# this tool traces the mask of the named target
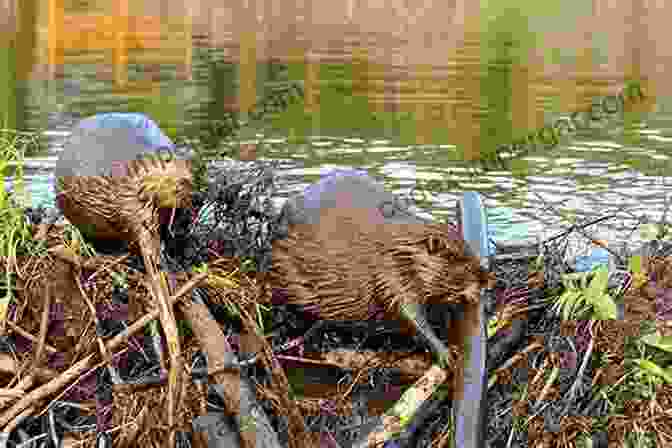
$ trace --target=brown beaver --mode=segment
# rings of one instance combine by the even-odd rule
[[[131,236],[134,221],[152,226],[158,225],[158,214],[160,209],[189,206],[191,197],[191,165],[189,160],[159,158],[155,149],[141,139],[141,130],[129,128],[89,128],[81,126],[75,128],[57,163],[55,174],[57,178],[57,204],[68,220],[79,228],[83,234],[94,240],[129,240],[138,235]]]
[[[453,225],[433,223],[419,219],[403,209],[392,214],[384,213],[383,203],[394,204],[392,193],[386,192],[381,185],[364,176],[348,174],[322,180],[313,190],[319,190],[318,198],[310,197],[310,192],[288,201],[283,211],[288,228],[288,237],[274,242],[272,267],[269,276],[272,286],[286,292],[288,303],[297,304],[314,311],[323,320],[367,320],[376,315],[376,309],[385,309],[382,317],[398,320],[400,303],[478,303],[480,291],[490,280],[490,275],[482,269],[478,259],[470,254],[457,229]]]

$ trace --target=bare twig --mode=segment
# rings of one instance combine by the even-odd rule
[[[35,412],[35,408],[36,407],[32,406],[26,409],[12,420],[4,427],[2,432],[7,434],[11,433],[22,419],[33,414]]]
[[[594,244],[598,245],[606,250],[615,257],[619,264],[624,264],[624,263],[621,257],[617,252],[610,248],[606,245],[600,244],[597,239],[592,236],[585,230],[585,226],[580,226],[574,225],[571,230],[575,230],[591,241]],[[548,204],[543,197],[537,192],[534,193],[544,204]],[[553,205],[548,205],[558,216],[562,217],[562,214],[557,211]]]
[[[30,333],[24,330],[19,326],[11,321],[7,320],[7,326],[20,335],[24,337],[34,343],[38,343],[39,339],[34,336]],[[53,354],[59,352],[59,350],[45,342],[44,345],[44,349],[49,352]]]
[[[34,403],[39,401],[52,394],[79,377],[88,369],[94,366],[96,355],[91,354],[75,364],[56,378],[53,379],[46,384],[34,390],[27,394],[9,409],[0,415],[0,427],[5,426],[10,421]],[[119,334],[107,342],[106,346],[108,350],[113,351],[118,348],[127,341],[129,337],[139,331],[150,322],[158,317],[160,313],[159,309],[155,309],[138,320],[131,325],[126,332]],[[206,279],[208,273],[202,273],[195,276],[178,290],[177,293],[170,298],[169,303],[174,304],[183,298],[194,287]]]
[[[108,271],[112,272],[111,268],[121,263],[126,260],[130,256],[127,254],[122,256],[110,263],[101,266],[86,280],[91,281],[99,274],[103,272]],[[93,270],[94,266],[97,267],[97,264],[91,263],[87,259],[81,267],[87,270]]]
[[[588,347],[586,351],[580,368],[577,374],[576,378],[569,391],[568,395],[569,399],[565,408],[565,413],[568,411],[573,402],[578,388],[582,383],[582,378],[586,368],[588,362],[591,357],[594,346],[594,342],[595,338],[593,331],[593,326],[595,321],[591,321],[589,325],[589,330],[591,337]]]
[[[45,297],[41,319],[40,328],[40,332],[38,338],[38,343],[35,354],[29,369],[30,374],[35,371],[41,361],[45,350],[46,337],[49,321],[49,314],[52,297],[51,285],[48,282],[45,286]]]
[[[21,390],[16,388],[12,389],[8,389],[2,388],[4,389],[0,389],[0,397],[8,397],[17,398],[22,396],[25,394],[25,390]]]
[[[121,383],[121,379],[118,373],[112,364],[112,357],[106,347],[102,339],[96,330],[96,339],[98,343],[100,352],[104,361],[108,363],[108,369],[110,373],[112,381],[115,385]],[[76,282],[81,295],[89,308],[96,329],[100,328],[100,323],[97,317],[95,307],[87,295],[82,286],[80,278],[81,271],[78,269],[75,275]]]
[[[602,217],[598,218],[581,225],[582,226],[573,225],[567,230],[560,233],[541,242],[540,244],[544,245],[558,239],[568,235],[580,227],[588,227],[599,223],[616,217],[615,213]]]
[[[534,405],[534,408],[537,408],[542,401],[548,394],[554,382],[556,381],[560,371],[559,367],[554,367],[552,370],[549,378],[542,389]]]
[[[153,250],[160,244],[156,240],[156,236],[144,232],[140,234],[139,242],[152,295],[156,300],[159,311],[159,320],[166,338],[170,360],[170,366],[168,374],[168,410],[169,446],[175,446],[176,416],[176,408],[180,400],[181,386],[183,371],[183,366],[181,348],[176,320],[169,299],[168,285],[163,272],[158,269],[159,261],[157,257],[161,250]]]
[[[122,448],[129,446],[132,441],[136,440],[137,435],[140,430],[143,426],[145,420],[148,414],[148,406],[145,406],[136,417],[136,418],[126,424],[134,426],[126,431],[122,433],[121,437],[119,441],[119,447]]]
[[[506,361],[503,365],[495,370],[494,374],[500,373],[504,371],[512,366],[520,359],[528,353],[538,349],[543,349],[543,345],[539,343],[535,342],[526,347],[525,349]]]
[[[395,435],[404,430],[410,420],[424,402],[430,399],[439,386],[445,383],[448,377],[448,372],[438,365],[433,365],[425,374],[425,375],[406,391],[392,408],[379,418],[379,423],[371,432],[360,437],[352,446],[357,448],[372,447],[372,446],[381,447]]]
[[[52,295],[51,285],[48,282],[45,286],[45,297],[43,305],[43,309],[40,326],[40,332],[37,341],[37,346],[32,360],[28,368],[28,373],[26,378],[24,378],[26,384],[32,384],[37,373],[37,369],[43,356],[45,349],[46,334],[48,329],[50,305],[51,305]]]
[[[189,321],[195,336],[200,342],[202,349],[206,352],[208,361],[208,369],[212,367],[218,371],[220,366],[233,364],[235,360],[235,355],[227,343],[222,343],[224,335],[221,329],[211,316],[206,306],[198,303],[190,302],[181,305],[181,310]],[[215,376],[215,381],[222,386],[222,392],[225,396],[227,409],[232,415],[238,415],[242,412],[240,408],[241,396],[241,378],[239,372],[228,370],[221,370]],[[250,431],[240,431],[241,441],[241,448],[253,448],[256,444],[256,434]]]
[[[657,240],[661,240],[667,235],[668,231],[668,226],[666,221],[668,212],[672,203],[672,196],[666,196],[665,201],[665,207],[661,219],[659,223],[659,227],[657,235]]]

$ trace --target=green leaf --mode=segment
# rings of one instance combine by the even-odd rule
[[[597,319],[615,319],[617,310],[616,305],[610,295],[606,293],[608,282],[609,273],[607,268],[603,266],[596,270],[593,278],[585,293],[586,297],[588,303],[593,306],[594,314]]]
[[[579,311],[586,298],[584,294],[579,293],[576,298],[573,302],[569,303],[568,307],[565,310],[564,317],[565,321],[577,317]]]
[[[503,327],[506,322],[505,322],[494,317],[489,320],[488,325],[488,338],[489,338],[495,335],[500,328]]]
[[[637,359],[636,362],[642,370],[652,375],[661,377],[670,384],[672,384],[672,369],[670,368],[665,369],[661,367],[657,364],[651,361],[644,359]]]
[[[579,282],[586,277],[586,273],[569,273],[571,274],[566,274],[562,276],[563,287],[564,286],[566,290],[576,290],[580,289]]]
[[[586,293],[589,299],[593,297],[597,297],[605,292],[607,288],[608,282],[609,273],[606,267],[603,266],[595,271],[595,274],[587,289]]]
[[[649,334],[642,337],[641,340],[648,345],[652,346],[665,351],[672,353],[672,336],[663,336],[654,332],[653,334]]]
[[[616,319],[617,308],[615,303],[609,294],[603,293],[598,296],[592,298],[591,300],[593,307],[594,315],[596,319],[607,320],[612,319]]]
[[[629,270],[634,274],[638,274],[642,272],[642,256],[640,255],[634,255],[630,258],[629,263]]]
[[[572,311],[577,304],[581,302],[583,298],[583,294],[578,290],[573,289],[569,290],[566,290],[558,299],[554,307],[556,314],[561,314],[565,320],[569,319]]]

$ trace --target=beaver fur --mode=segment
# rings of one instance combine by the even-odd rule
[[[172,206],[188,207],[191,196],[191,161],[173,158],[166,160],[157,156],[152,148],[139,138],[141,130],[122,128],[88,128],[80,127],[75,130],[58,161],[55,174],[57,178],[57,204],[68,220],[79,228],[82,233],[94,240],[129,240],[133,231],[138,231],[138,226],[150,224],[150,234],[156,231],[158,209]]]
[[[285,290],[288,303],[295,304],[314,310],[321,319],[336,320],[367,320],[373,316],[377,307],[383,307],[385,318],[399,319],[399,304],[406,303],[432,304],[437,303],[477,303],[480,298],[480,291],[490,280],[490,275],[482,269],[478,259],[470,253],[455,227],[447,224],[425,223],[386,223],[381,219],[372,219],[373,210],[364,208],[332,207],[320,209],[319,224],[293,224],[289,226],[287,238],[275,241],[273,247],[273,265],[268,277],[273,287]]]

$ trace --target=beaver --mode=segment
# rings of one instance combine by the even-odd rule
[[[482,263],[456,226],[436,223],[423,219],[363,171],[336,171],[286,203],[279,221],[285,237],[274,241],[272,252],[271,284],[285,301],[313,311],[316,318],[324,320],[365,320],[381,318],[398,322],[395,326],[404,335],[420,335],[444,367],[449,367],[453,376],[453,415],[456,427],[455,446],[482,447],[485,428],[485,394],[487,390],[484,343],[485,333],[482,292],[495,284],[486,262]],[[428,306],[433,314],[445,318],[446,304],[450,304],[450,324],[443,327],[446,343],[462,352],[465,362],[459,363],[425,318]],[[352,446],[368,446],[371,433],[365,432]],[[372,433],[386,433],[385,419],[379,421]]]
[[[419,216],[364,171],[335,171],[298,195],[289,199],[281,212],[280,225],[285,227],[284,237],[274,241],[272,251],[272,266],[268,276],[273,289],[280,291],[287,302],[314,311],[318,318],[328,320],[367,320],[373,317],[405,321],[400,319],[400,305],[405,303],[430,304],[455,303],[477,303],[480,299],[480,289],[491,281],[491,275],[483,269],[478,258],[470,253],[456,226],[431,222]],[[405,333],[415,334],[414,325],[402,325]]]
[[[80,121],[74,129],[57,161],[55,175],[57,179],[56,190],[56,205],[70,222],[79,228],[85,236],[93,241],[118,240],[128,240],[130,231],[129,220],[140,219],[139,215],[166,214],[166,209],[188,207],[190,203],[192,185],[191,160],[177,158],[173,152],[174,146],[151,119],[141,114],[112,113],[96,115]],[[149,207],[151,197],[158,199],[156,211]]]

